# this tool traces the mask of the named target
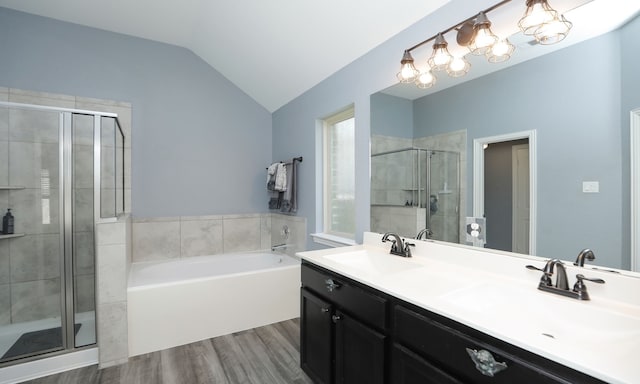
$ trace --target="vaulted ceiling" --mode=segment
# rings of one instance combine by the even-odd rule
[[[326,0],[319,1],[299,0],[127,0],[0,0],[0,6],[60,20],[176,45],[190,49],[269,111],[274,111],[389,38],[449,1],[447,0]]]
[[[367,52],[444,5],[451,0],[269,0],[27,0],[0,0],[0,6],[60,20],[184,47],[195,53],[269,111],[273,112]],[[511,65],[561,48],[615,28],[640,11],[640,2],[627,0],[552,0],[552,5],[561,12],[569,12],[574,27],[567,40],[551,49],[531,50],[523,36],[514,36],[518,54],[507,63]],[[525,0],[517,0],[490,15],[493,20],[510,20],[495,24],[508,28],[502,31],[505,36],[518,32],[516,22],[525,8]],[[393,87],[388,93],[412,99],[465,80],[444,78],[437,88],[431,91],[418,90],[413,87]],[[499,69],[497,65],[475,62],[468,80]],[[430,47],[414,53],[416,63],[425,61],[430,53]],[[481,9],[460,9],[460,21]],[[407,47],[419,42],[407,40]],[[426,31],[425,38],[437,31]],[[397,52],[398,61],[403,52]]]

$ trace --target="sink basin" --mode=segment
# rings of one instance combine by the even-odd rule
[[[506,334],[557,350],[569,348],[581,352],[586,360],[601,358],[602,353],[613,354],[621,356],[640,353],[640,313],[631,312],[626,313],[623,307],[614,309],[589,301],[581,301],[543,292],[534,287],[528,289],[506,285],[483,283],[449,292],[440,296],[437,300],[459,313],[470,315],[480,323],[491,324],[495,329],[499,329]]]
[[[355,269],[361,272],[371,275],[388,275],[420,267],[419,264],[411,262],[409,258],[404,258],[386,253],[378,252],[373,252],[366,250],[360,250],[358,251],[350,252],[324,256],[324,258],[332,262],[351,269]]]

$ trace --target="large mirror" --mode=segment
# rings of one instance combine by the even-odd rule
[[[371,96],[372,171],[371,196],[371,230],[379,232],[387,230],[378,223],[391,223],[388,206],[416,210],[420,208],[426,213],[445,214],[456,223],[443,226],[433,233],[434,239],[469,244],[466,237],[467,220],[478,215],[478,205],[485,205],[481,213],[486,219],[486,247],[569,260],[573,260],[581,249],[590,248],[595,252],[597,265],[626,270],[631,269],[630,112],[640,107],[640,74],[637,69],[640,58],[640,19],[633,14],[638,10],[636,5],[633,13],[626,15],[621,26],[580,42],[553,49],[539,56],[470,80],[454,79],[448,87],[435,87],[430,90],[416,90],[413,84],[399,84]],[[386,174],[401,175],[411,186],[412,191],[426,191],[414,202],[407,191],[392,202],[384,200],[392,193],[375,169],[383,157],[389,161],[384,166]],[[415,161],[420,151],[441,158],[438,153],[458,153],[458,159],[441,166],[431,166],[431,187],[422,185],[423,170],[418,171]],[[519,166],[535,173],[534,186],[520,185],[525,197],[524,214],[513,213],[518,174],[513,168]],[[484,184],[484,198],[479,204],[474,193],[474,166],[478,167],[478,147],[484,153],[481,157]],[[520,155],[520,159],[533,159],[533,164],[517,165],[515,148],[531,150],[535,156]],[[513,56],[527,50],[544,50],[548,47],[531,45],[521,39]],[[413,237],[422,226],[421,218],[416,226],[411,225],[403,235]],[[502,167],[507,168],[496,175],[485,173]],[[509,193],[502,194],[496,187],[502,183]],[[413,150],[417,154],[385,156]],[[530,218],[535,228],[530,232],[526,224]],[[460,192],[456,197],[449,193],[451,187]],[[406,218],[414,221],[420,210]],[[509,239],[501,243],[502,234]],[[502,155],[490,151],[501,150]]]

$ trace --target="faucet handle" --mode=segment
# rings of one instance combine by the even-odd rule
[[[584,284],[584,280],[596,283],[603,284],[606,282],[602,279],[596,278],[588,278],[581,274],[577,274],[576,277],[577,280],[573,287],[573,291],[577,293],[578,299],[583,300],[588,300],[590,299],[588,294],[586,285]]]
[[[414,243],[410,243],[406,241],[405,242],[405,247],[404,249],[405,257],[412,257],[411,252],[410,246],[411,247],[415,247],[415,245]]]
[[[540,280],[540,284],[542,284],[547,286],[551,286],[552,282],[550,277],[553,273],[548,272],[546,268],[544,269],[536,267],[532,265],[526,265],[526,268],[531,270],[535,270],[539,271],[544,273],[543,274]]]

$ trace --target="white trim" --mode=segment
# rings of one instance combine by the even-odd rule
[[[537,211],[537,153],[536,130],[529,130],[482,138],[474,139],[473,148],[473,217],[484,217],[484,145],[487,144],[523,139],[528,139],[529,143],[530,191],[530,215],[529,238],[529,255],[536,255]]]
[[[47,358],[10,366],[0,369],[0,384],[4,384],[20,382],[30,380],[91,365],[98,364],[98,348],[91,348]]]
[[[631,197],[631,204],[630,208],[631,216],[631,271],[640,272],[640,180],[640,108],[631,111],[630,116],[630,167],[631,175],[630,179]]]
[[[341,237],[324,233],[314,233],[310,235],[314,242],[328,246],[333,247],[339,247],[355,245],[357,244],[355,240]]]

